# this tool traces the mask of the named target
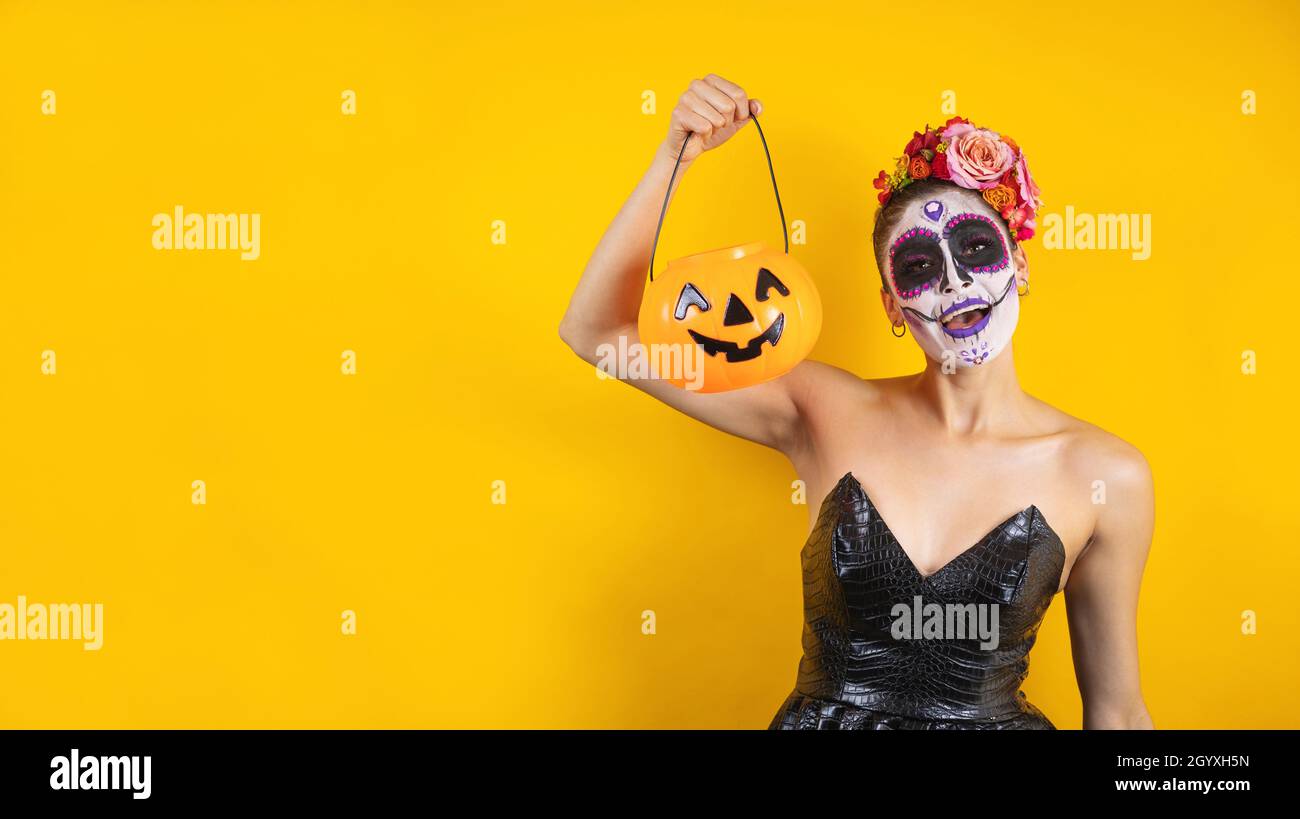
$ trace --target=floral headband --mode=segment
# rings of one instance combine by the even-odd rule
[[[881,171],[872,184],[881,191],[878,196],[881,207],[887,204],[892,195],[916,180],[931,178],[947,181],[964,188],[981,191],[984,199],[1003,218],[1016,241],[1028,240],[1035,234],[1037,210],[1041,207],[1040,191],[1029,172],[1023,152],[1012,138],[990,130],[978,128],[962,117],[953,117],[941,128],[932,129],[927,125],[924,132],[915,132],[892,174]]]

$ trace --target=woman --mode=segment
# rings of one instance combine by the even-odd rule
[[[797,685],[771,721],[770,728],[1055,728],[1020,692],[1037,629],[1055,593],[1064,591],[1085,728],[1152,728],[1140,688],[1135,621],[1140,582],[1153,530],[1153,480],[1143,455],[1124,441],[1024,393],[1017,380],[1011,341],[1030,272],[1022,242],[1032,236],[1038,194],[1018,145],[956,117],[943,127],[916,134],[898,168],[876,180],[881,203],[873,238],[883,306],[897,336],[912,334],[926,356],[924,370],[906,377],[866,380],[827,364],[806,360],[782,377],[737,391],[704,395],[655,380],[628,381],[656,398],[723,431],[778,449],[789,458],[812,498],[824,498],[803,551],[806,620]],[[637,341],[637,315],[656,222],[676,166],[679,180],[702,153],[722,145],[763,108],[740,87],[714,74],[692,82],[672,113],[670,130],[647,171],[600,241],[571,299],[559,334],[578,355],[594,364],[601,344]]]

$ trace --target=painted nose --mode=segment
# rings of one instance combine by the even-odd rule
[[[742,300],[733,293],[731,293],[727,302],[724,320],[724,326],[731,326],[753,322],[754,318],[751,312],[744,304]]]
[[[955,264],[947,264],[942,283],[942,292],[946,293],[950,293],[973,286],[973,278]]]

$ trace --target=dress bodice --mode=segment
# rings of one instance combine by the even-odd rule
[[[801,553],[805,615],[803,650],[795,689],[772,721],[771,728],[826,727],[915,728],[1054,728],[1020,691],[1037,631],[1058,588],[1065,563],[1064,545],[1035,505],[1016,513],[931,575],[921,575],[852,472],[845,475],[824,500],[815,525]]]

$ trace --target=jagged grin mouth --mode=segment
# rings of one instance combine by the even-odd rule
[[[784,328],[784,315],[782,312],[764,332],[750,340],[743,348],[734,342],[710,338],[692,330],[688,330],[689,335],[710,356],[715,356],[719,353],[725,353],[727,363],[733,363],[747,361],[759,357],[763,343],[767,342],[774,348],[777,344]]]
[[[927,323],[939,323],[945,334],[954,339],[963,339],[976,335],[984,330],[988,325],[992,309],[1002,303],[1012,291],[1016,281],[1015,276],[1010,276],[1000,296],[992,303],[977,297],[965,299],[950,306],[937,317],[926,314],[909,307],[903,307],[904,311]]]

